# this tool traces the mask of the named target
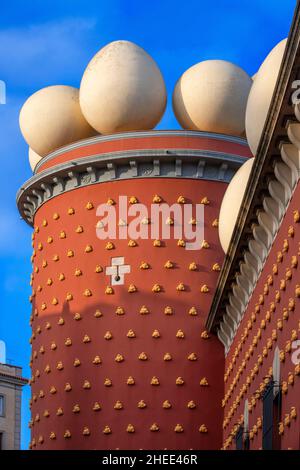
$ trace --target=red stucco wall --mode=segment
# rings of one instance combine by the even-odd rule
[[[211,225],[218,216],[219,205],[226,187],[225,183],[204,181],[154,178],[103,183],[71,191],[46,202],[37,212],[35,219],[33,270],[32,371],[35,378],[32,384],[32,433],[33,447],[39,449],[165,449],[219,449],[222,442],[222,410],[220,404],[223,393],[224,354],[222,344],[213,335],[208,339],[200,338],[219,274],[211,268],[216,263],[222,264],[223,254],[219,244],[217,228]],[[153,247],[153,240],[139,240],[137,247],[128,247],[128,240],[115,240],[113,250],[105,250],[106,242],[96,238],[96,207],[110,197],[117,201],[119,194],[137,197],[138,201],[149,206],[155,194],[160,195],[166,203],[175,203],[181,194],[194,205],[206,196],[210,203],[205,206],[205,237],[210,247],[199,251],[189,251],[177,246],[177,240],[166,240],[162,247]],[[106,295],[105,290],[111,280],[105,273],[105,267],[110,266],[112,257],[125,256],[125,264],[131,264],[131,273],[125,276],[125,285],[114,287],[114,295]],[[164,269],[164,263],[170,259],[175,265],[174,269]],[[158,282],[162,287],[162,293],[153,293],[152,288]],[[140,270],[141,261],[149,262],[150,270]],[[175,288],[181,281],[187,290],[179,293]],[[189,271],[189,262],[197,262],[197,271]],[[150,312],[144,316],[138,313],[144,304]],[[173,315],[164,315],[165,306],[172,306]],[[122,401],[123,409],[115,411],[114,406],[117,400]],[[137,288],[136,292],[128,294],[128,287],[132,282]],[[160,385],[149,385],[153,376],[158,377]],[[143,399],[148,406],[141,410],[136,404]],[[173,405],[169,410],[161,406],[166,399]],[[144,351],[149,359],[143,362],[137,358]],[[185,382],[183,386],[176,385],[176,377],[182,377]],[[122,354],[125,360],[119,363],[115,361],[116,354]],[[163,357],[168,351],[172,356],[172,361],[164,361]],[[128,376],[134,376],[135,385],[127,385]],[[101,411],[93,411],[94,402],[100,402]],[[200,288],[205,284],[209,287],[209,293],[201,293]],[[127,332],[133,329],[137,337],[128,339]],[[182,330],[185,336],[182,340],[176,337],[177,330]],[[102,364],[92,364],[96,355],[101,357]],[[106,378],[112,379],[112,387],[103,386]],[[116,315],[117,306],[124,308],[124,315]],[[182,425],[183,433],[174,432],[176,424]],[[190,307],[196,307],[198,315],[189,315]],[[159,431],[149,431],[152,423],[157,423]],[[128,424],[134,425],[135,433],[127,433]],[[196,354],[197,361],[187,360],[191,352]],[[199,381],[206,377],[209,386],[201,386]],[[110,426],[111,434],[103,434],[104,426]],[[151,337],[154,330],[159,330],[160,338]],[[107,340],[103,337],[110,330],[113,339]],[[188,409],[187,404],[193,399],[195,409]],[[73,367],[76,357],[81,361],[80,367]],[[77,414],[72,411],[76,403],[81,408]],[[203,423],[207,429],[207,433],[198,432]],[[90,383],[91,389],[83,389],[86,379]],[[96,265],[103,267],[103,272],[95,273]],[[71,383],[72,390],[65,391],[65,383]],[[84,248],[91,244],[93,251],[86,253]],[[81,234],[75,231],[80,224],[84,230]],[[64,345],[67,338],[71,338],[72,346]],[[84,296],[85,289],[90,289],[91,297]],[[64,366],[62,370],[56,369],[60,360]],[[75,256],[67,257],[68,250],[73,250]],[[85,206],[91,201],[94,207],[89,210]],[[74,275],[76,269],[83,271],[81,276]],[[58,408],[63,408],[63,415],[57,416]],[[101,311],[102,317],[94,317],[97,310]],[[83,342],[85,334],[89,336],[90,342]],[[67,293],[72,294],[72,300],[66,301]],[[80,314],[81,320],[73,319],[76,313]],[[63,437],[68,429],[72,437]],[[50,373],[44,373],[47,365],[51,368]],[[52,219],[55,212],[60,216],[57,220]],[[83,435],[85,426],[89,431],[89,435]],[[66,238],[59,238],[62,231],[66,233]],[[56,306],[52,304],[54,296],[58,302]],[[49,393],[53,385],[57,393]],[[74,209],[74,213],[69,216],[68,209]],[[62,272],[65,280],[58,280]],[[53,342],[57,349],[50,349]],[[55,254],[60,258],[53,262]],[[46,285],[50,278],[53,284]]]
[[[224,443],[226,448],[235,448],[234,439],[234,431],[244,410],[245,399],[251,400],[266,378],[272,365],[276,346],[285,353],[281,366],[281,388],[283,384],[281,421],[286,420],[281,438],[281,449],[300,449],[300,429],[299,424],[300,402],[300,376],[297,368],[291,359],[292,353],[288,347],[292,339],[299,338],[300,303],[299,294],[297,288],[300,283],[299,270],[299,254],[300,227],[297,216],[299,209],[300,185],[298,185],[289,206],[255,289],[248,307],[226,359],[225,372],[225,390],[226,404],[224,409],[225,417]],[[251,449],[259,449],[262,445],[262,428],[256,429],[257,419],[262,417],[262,400],[258,398],[249,415],[250,443]],[[246,382],[256,364],[258,371],[241,397],[240,393],[242,388]],[[261,336],[251,354],[251,346],[259,330]],[[296,407],[297,419],[291,417],[291,408]],[[258,363],[259,355],[263,357],[262,365]],[[234,363],[234,355],[238,348],[239,352]],[[236,410],[231,413],[234,402],[237,406]],[[239,374],[239,369],[243,364],[243,360],[245,365]],[[233,387],[235,376],[237,381]]]

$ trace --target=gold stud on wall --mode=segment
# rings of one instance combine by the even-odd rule
[[[98,309],[97,309],[94,314],[95,319],[96,318],[99,318],[103,316],[103,313]]]
[[[130,338],[135,338],[136,336],[135,332],[131,329],[127,332],[127,337]]]
[[[134,284],[130,284],[128,288],[128,293],[133,293],[137,292],[137,289],[135,285]]]
[[[200,292],[203,293],[208,293],[209,291],[209,289],[207,285],[205,284],[201,286]]]
[[[157,423],[153,423],[150,427],[150,431],[153,432],[158,432],[159,430],[159,425],[158,427]]]
[[[156,283],[157,284],[154,284],[152,288],[152,292],[157,293],[161,292],[161,287],[160,285]]]
[[[165,262],[164,266],[166,269],[170,269],[174,268],[174,264],[169,260]]]
[[[138,403],[137,407],[140,409],[143,409],[147,407],[147,406],[144,400],[140,400]]]
[[[142,315],[144,315],[149,314],[149,310],[144,304],[140,309],[139,313]]]
[[[170,409],[172,406],[170,402],[168,401],[170,400],[165,400],[162,405],[163,408],[166,409]]]
[[[208,381],[206,377],[204,377],[200,379],[200,386],[206,386],[210,385],[208,383]]]
[[[154,339],[160,338],[160,334],[158,330],[156,329],[155,329],[152,334],[152,338],[156,338]]]
[[[199,428],[199,432],[202,433],[207,433],[208,431],[208,430],[205,424],[202,424]]]
[[[108,387],[112,386],[112,382],[109,378],[105,378],[104,382],[104,386]]]
[[[96,365],[101,364],[101,359],[99,355],[96,355],[93,360],[92,363]]]
[[[83,387],[83,389],[91,389],[91,385],[89,381],[88,380],[84,380]]]
[[[114,244],[111,242],[107,242],[105,246],[106,251],[107,250],[111,250],[114,249]]]
[[[114,294],[114,291],[112,287],[111,286],[107,286],[105,290],[105,294],[108,295],[110,295]]]
[[[190,263],[188,269],[191,271],[197,271],[198,269],[197,263],[193,261],[193,262]]]
[[[115,410],[119,410],[123,409],[123,405],[121,401],[117,400],[115,404],[114,403],[114,408]]]
[[[184,431],[184,429],[182,425],[180,424],[176,424],[175,429],[174,427],[174,432],[179,433],[185,432]]]
[[[160,385],[159,379],[155,376],[153,376],[150,382],[150,384],[156,386]]]
[[[125,313],[124,309],[120,306],[118,306],[115,311],[116,314],[121,316],[122,315],[126,314]]]
[[[83,233],[84,230],[82,225],[78,225],[76,229],[75,228],[75,232],[79,234],[82,233]]]
[[[185,204],[186,201],[185,200],[184,196],[180,195],[177,200],[177,203],[180,204]]]
[[[99,273],[103,272],[103,268],[99,265],[98,264],[95,268],[95,272],[98,273]]]
[[[159,195],[155,194],[152,200],[153,203],[161,203],[162,201],[162,199]]]
[[[80,408],[79,404],[75,404],[73,407],[72,412],[74,413],[78,413],[80,412]]]
[[[142,361],[147,361],[148,359],[148,357],[145,352],[141,352],[138,356],[138,359]]]
[[[156,238],[153,242],[153,246],[156,247],[161,247],[162,245],[162,244],[161,240],[157,239]]]
[[[196,361],[197,359],[197,355],[193,352],[194,353],[190,353],[188,356],[188,360],[191,361]]]
[[[135,429],[133,425],[132,424],[128,424],[127,428],[126,429],[127,433],[134,433],[135,431]]]
[[[104,339],[109,340],[111,340],[113,337],[112,333],[109,331],[107,331],[104,336]]]
[[[187,407],[187,408],[191,409],[195,409],[196,407],[196,405],[194,401],[192,400],[188,402]]]
[[[110,427],[106,425],[103,430],[103,434],[107,435],[112,433],[112,432]]]
[[[147,262],[143,261],[142,261],[140,265],[140,269],[146,270],[150,268],[150,266]]]
[[[86,206],[85,206],[87,210],[90,210],[94,208],[93,203],[89,201],[90,202],[87,202]]]
[[[184,332],[180,329],[179,329],[176,334],[176,338],[181,339],[183,339],[185,336]]]
[[[197,310],[194,306],[190,308],[188,313],[190,314],[188,315],[194,316],[198,315],[198,314]]]
[[[176,380],[176,385],[184,385],[184,383],[185,383],[183,378],[181,377],[177,377]]]
[[[172,307],[168,306],[167,305],[164,309],[164,314],[167,315],[173,315],[173,311]]]
[[[186,289],[184,283],[180,282],[176,287],[176,290],[180,292],[183,291],[187,290]]]
[[[95,402],[92,409],[94,411],[100,411],[101,409],[101,405],[97,402]]]
[[[123,355],[118,353],[115,358],[115,362],[120,363],[124,361],[124,357]]]
[[[135,381],[133,377],[131,376],[129,376],[126,382],[128,386],[129,385],[135,385]]]

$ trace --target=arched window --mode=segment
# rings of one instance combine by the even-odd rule
[[[278,431],[278,425],[281,419],[281,402],[280,379],[280,368],[279,347],[275,348],[272,370],[272,377],[266,388],[262,397],[263,403],[263,423],[262,446],[263,450],[279,450],[281,446],[280,437]]]
[[[249,450],[249,416],[248,399],[246,399],[244,407],[244,418],[242,426],[241,424],[236,435],[236,450]]]

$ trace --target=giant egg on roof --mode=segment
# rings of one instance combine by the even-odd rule
[[[274,47],[260,67],[255,77],[249,96],[246,111],[246,119],[245,123],[247,139],[250,149],[255,157],[257,150],[272,98],[277,80],[287,40],[284,39]]]
[[[177,82],[173,95],[173,108],[177,119],[183,128],[187,129],[228,134],[240,136],[244,131],[245,113],[247,100],[252,83],[252,79],[244,70],[230,62],[219,60],[208,60],[200,63],[193,66],[186,71]]]
[[[164,112],[166,104],[166,89],[162,75],[156,63],[145,50],[131,42],[122,40],[113,42],[105,46],[92,58],[83,75],[80,87],[80,106],[85,117],[92,127],[102,134],[108,134],[125,131],[152,130],[160,120]]]
[[[40,155],[39,155],[33,150],[29,147],[28,155],[29,159],[30,166],[33,172],[35,171],[35,168],[36,166],[42,158]]]
[[[254,161],[254,158],[250,158],[241,166],[232,179],[225,192],[220,209],[219,220],[219,239],[224,252],[227,253],[232,235],[234,231],[238,215],[245,192]]]
[[[24,104],[20,113],[19,120],[21,131],[26,141],[33,151],[42,157],[60,147],[75,141],[95,135],[95,132],[86,121],[81,111],[79,104],[79,89],[68,86],[58,85],[44,88],[31,95]]]

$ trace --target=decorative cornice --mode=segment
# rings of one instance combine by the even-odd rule
[[[218,284],[206,325],[207,329],[219,332],[218,336],[224,345],[226,354],[233,340],[237,329],[242,319],[278,230],[300,176],[300,125],[296,119],[294,109],[291,103],[291,95],[294,91],[291,84],[300,77],[300,11],[298,3],[274,94],[262,135],[253,167],[231,241],[220,275]]]
[[[25,378],[20,376],[15,376],[1,372],[0,373],[0,382],[5,383],[3,382],[15,385],[22,386],[26,385],[28,383],[28,379]]]
[[[207,138],[215,140],[220,140],[224,142],[233,143],[248,147],[247,141],[241,137],[232,136],[221,134],[196,131],[182,130],[155,130],[151,131],[127,132],[108,135],[99,135],[72,143],[56,150],[45,157],[36,165],[35,171],[36,171],[47,162],[60,155],[76,149],[100,143],[110,142],[128,139],[141,139],[157,137],[175,137],[202,138]]]
[[[17,194],[17,204],[22,217],[32,226],[35,213],[43,203],[62,193],[76,189],[80,187],[111,181],[141,178],[179,178],[200,179],[229,182],[236,171],[246,159],[242,156],[232,155],[214,151],[182,149],[163,150],[157,149],[149,149],[141,151],[133,151],[115,152],[85,157],[60,164],[36,174],[24,184]]]

